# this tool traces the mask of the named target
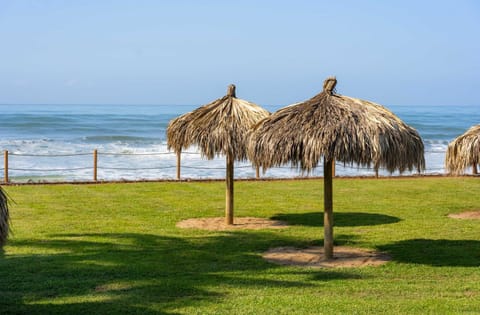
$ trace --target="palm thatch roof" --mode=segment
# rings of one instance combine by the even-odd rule
[[[215,156],[232,154],[235,160],[244,160],[247,158],[246,149],[246,139],[249,128],[263,118],[267,117],[270,113],[256,104],[237,98],[235,94],[235,85],[230,85],[225,96],[210,103],[178,117],[170,122],[167,131],[167,143],[168,149],[172,149],[176,152],[180,152],[192,145],[197,145],[202,155],[208,159],[213,159]]]
[[[445,163],[446,168],[450,173],[457,174],[461,174],[469,167],[474,167],[474,173],[476,173],[476,165],[480,163],[480,124],[472,127],[463,134],[452,141],[448,146],[446,154]]]
[[[8,199],[6,194],[2,188],[0,186],[0,248],[2,248],[6,243],[9,233],[9,218]]]
[[[202,156],[212,160],[215,156],[226,155],[226,201],[225,220],[228,225],[233,224],[234,161],[247,159],[246,145],[249,128],[260,120],[267,117],[270,113],[257,105],[247,101],[236,98],[235,85],[230,85],[225,96],[171,121],[167,129],[167,145],[169,150],[173,148],[177,154],[192,145],[198,145]]]
[[[322,156],[324,160],[324,251],[326,259],[333,259],[333,196],[332,171],[334,160],[346,163],[355,163],[365,166],[373,165],[375,169],[383,167],[392,172],[397,169],[401,172],[416,168],[419,172],[425,168],[424,153],[424,145],[417,131],[404,123],[386,108],[371,102],[335,94],[336,78],[332,77],[325,80],[322,92],[307,101],[286,107],[259,122],[252,129],[248,146],[248,155],[256,166],[261,166],[265,169],[289,163],[308,173],[318,165]]]
[[[419,171],[424,170],[425,166],[424,155],[424,145],[417,131],[404,123],[390,111],[376,103],[341,95],[335,93],[336,78],[332,77],[325,81],[323,91],[305,102],[294,104],[281,109],[254,126],[249,143],[249,158],[256,164],[265,169],[290,163],[304,171],[310,171],[317,166],[322,156],[327,160],[334,160],[350,164],[356,163],[362,166],[374,166],[375,169],[384,168],[391,172],[398,170],[402,172],[415,169]]]

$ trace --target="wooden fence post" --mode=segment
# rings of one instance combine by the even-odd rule
[[[98,154],[97,149],[95,149],[93,153],[93,179],[96,183],[97,179],[97,170]]]
[[[176,172],[176,176],[177,180],[180,180],[181,176],[181,151],[178,151],[177,154],[177,159]]]
[[[5,150],[4,153],[4,182],[7,183],[9,182],[8,171],[8,150]]]

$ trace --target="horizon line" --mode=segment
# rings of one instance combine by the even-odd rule
[[[143,103],[136,104],[130,103],[0,103],[0,106],[16,105],[39,106],[45,105],[56,106],[66,105],[67,106],[199,106],[203,106],[207,104],[165,104]],[[391,104],[389,105],[379,104],[385,107],[393,106],[398,107],[420,106],[427,107],[453,107],[457,106],[468,107],[475,107],[480,106],[480,104],[442,104],[443,105],[435,104],[412,104],[408,105],[396,104]],[[293,104],[263,104],[262,106],[288,106]]]

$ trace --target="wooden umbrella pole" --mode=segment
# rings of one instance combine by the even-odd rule
[[[229,153],[226,158],[226,165],[227,163],[226,172],[226,202],[225,217],[225,221],[227,225],[233,225],[234,193],[234,163],[233,154]]]
[[[478,164],[474,163],[472,165],[472,172],[475,176],[476,175],[478,174],[477,165]]]
[[[93,153],[93,181],[97,182],[97,174],[98,156],[98,152],[96,148]]]
[[[328,160],[324,159],[324,251],[325,259],[329,260],[333,258],[333,195],[332,172],[332,160]]]
[[[176,152],[177,158],[176,164],[177,162],[176,169],[176,176],[177,180],[180,180],[181,178],[181,151]]]

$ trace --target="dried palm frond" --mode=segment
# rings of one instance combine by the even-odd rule
[[[198,108],[193,111],[178,117],[170,122],[167,129],[167,143],[168,149],[172,149],[176,152],[180,152],[184,149],[196,144],[200,149],[202,156],[212,160],[215,156],[232,154],[235,160],[244,160],[247,158],[246,151],[246,137],[250,127],[263,118],[271,114],[264,109],[253,103],[235,97],[235,85],[230,85],[227,95],[208,104]]]
[[[451,173],[456,174],[460,174],[464,173],[465,169],[469,167],[473,167],[473,173],[476,173],[476,168],[479,163],[480,165],[480,125],[472,126],[472,127],[463,134],[449,143],[446,154],[445,161],[445,168]]]
[[[403,122],[389,110],[378,104],[333,93],[336,82],[336,78],[328,78],[324,84],[325,89],[319,94],[304,102],[285,107],[256,124],[251,133],[249,144],[249,158],[257,165],[261,166],[265,169],[290,163],[304,171],[309,172],[318,165],[322,157],[328,160],[333,160],[351,164],[356,163],[362,166],[372,166],[376,169],[383,167],[392,172],[396,170],[400,172],[416,169],[420,171],[425,169],[424,152],[424,145],[417,131]]]
[[[8,198],[5,192],[1,186],[0,189],[0,248],[1,248],[6,244],[9,233],[9,217]]]

